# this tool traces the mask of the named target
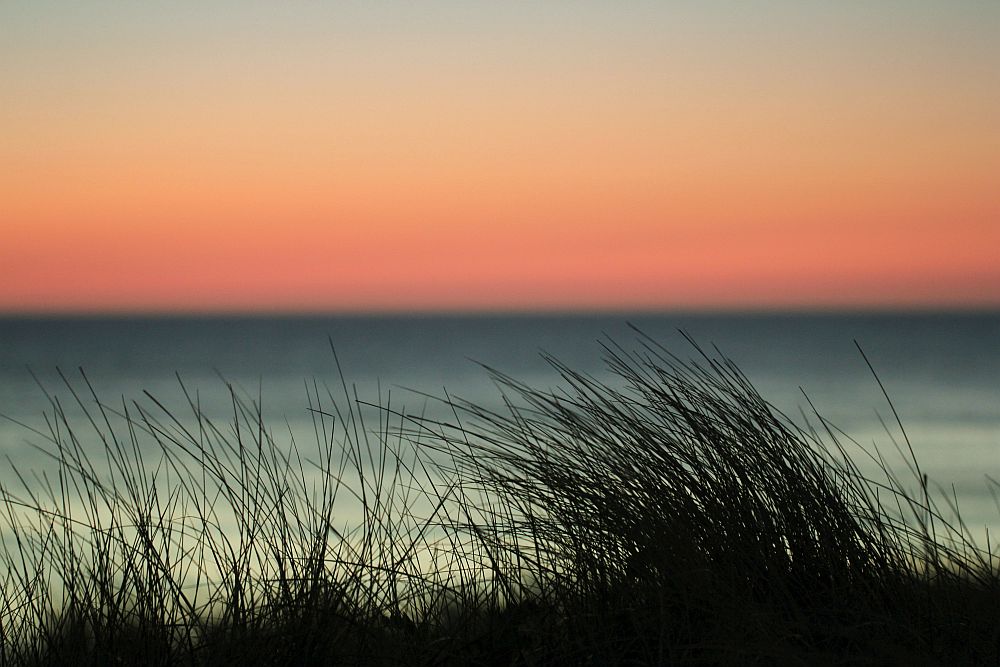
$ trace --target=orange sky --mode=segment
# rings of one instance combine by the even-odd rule
[[[0,312],[121,311],[970,306],[1000,305],[1000,4],[879,3],[879,8],[774,1],[751,12],[739,3],[603,5],[593,3],[499,8],[467,3],[303,5],[275,7],[268,3],[177,3],[159,10],[95,2],[70,10],[58,3],[5,3],[0,14],[0,210]]]

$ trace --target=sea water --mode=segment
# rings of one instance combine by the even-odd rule
[[[262,402],[264,418],[279,439],[286,432],[303,439],[313,437],[313,417],[309,410],[308,387],[326,387],[341,401],[345,379],[349,395],[411,413],[441,418],[446,407],[424,395],[462,397],[488,407],[500,407],[499,392],[482,365],[497,369],[538,388],[559,388],[560,377],[539,353],[548,352],[572,368],[615,384],[602,359],[601,341],[613,340],[628,349],[642,345],[633,325],[683,359],[699,356],[683,333],[714,354],[713,345],[740,366],[767,400],[794,419],[809,418],[812,407],[862,445],[876,444],[906,477],[904,460],[895,455],[895,442],[907,448],[891,408],[859,348],[863,350],[888,394],[924,473],[959,502],[964,520],[975,535],[1000,535],[1000,511],[995,498],[1000,472],[1000,312],[864,313],[603,314],[250,317],[0,317],[0,415],[0,451],[23,472],[52,464],[36,449],[45,439],[26,426],[46,431],[45,413],[51,414],[50,396],[71,407],[72,400],[58,373],[77,379],[81,367],[101,400],[118,406],[153,395],[170,410],[183,411],[188,405],[178,377],[209,417],[224,421],[232,414],[230,386],[241,396]],[[12,484],[12,473],[6,464],[0,471],[0,484]],[[84,419],[68,407],[70,419]]]

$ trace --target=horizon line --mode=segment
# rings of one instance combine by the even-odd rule
[[[193,319],[240,318],[244,319],[315,318],[329,317],[360,318],[511,317],[638,316],[679,315],[797,315],[932,314],[981,314],[1000,313],[1000,303],[976,304],[851,304],[829,305],[677,306],[647,307],[459,308],[376,308],[282,309],[278,308],[152,309],[0,309],[0,319]]]

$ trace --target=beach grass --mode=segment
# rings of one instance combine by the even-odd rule
[[[612,379],[595,379],[550,358],[563,383],[556,389],[536,388],[487,367],[500,392],[499,410],[441,395],[449,417],[431,419],[396,409],[387,397],[365,403],[345,382],[332,390],[313,382],[305,387],[315,433],[308,444],[264,418],[260,401],[232,392],[232,417],[220,423],[205,416],[196,391],[185,388],[186,406],[167,406],[151,395],[115,404],[102,401],[84,375],[65,379],[33,437],[47,455],[47,466],[16,472],[0,498],[2,665],[437,665],[1000,664],[1000,553],[975,539],[947,496],[939,496],[900,435],[909,466],[897,472],[871,447],[863,448],[817,414],[797,424],[772,407],[733,363],[695,346],[693,360],[681,359],[640,333],[633,350],[605,340],[603,350]]]

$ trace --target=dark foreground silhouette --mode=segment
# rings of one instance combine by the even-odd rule
[[[316,438],[307,445],[282,434],[281,425],[263,423],[258,403],[234,395],[232,421],[218,425],[203,415],[193,392],[183,410],[167,409],[152,396],[114,406],[100,402],[85,379],[66,382],[35,438],[53,457],[45,471],[19,472],[21,483],[2,492],[2,665],[433,665],[1000,664],[1000,583],[997,554],[976,544],[944,496],[937,501],[915,459],[904,481],[883,465],[874,477],[854,464],[867,453],[815,415],[815,429],[799,427],[773,409],[730,362],[705,355],[685,363],[644,337],[633,353],[608,342],[604,350],[613,379],[597,381],[551,360],[565,384],[555,392],[533,388],[492,370],[507,406],[499,412],[445,397],[452,418],[432,421],[357,400],[345,385],[338,400],[314,383],[309,398]]]

